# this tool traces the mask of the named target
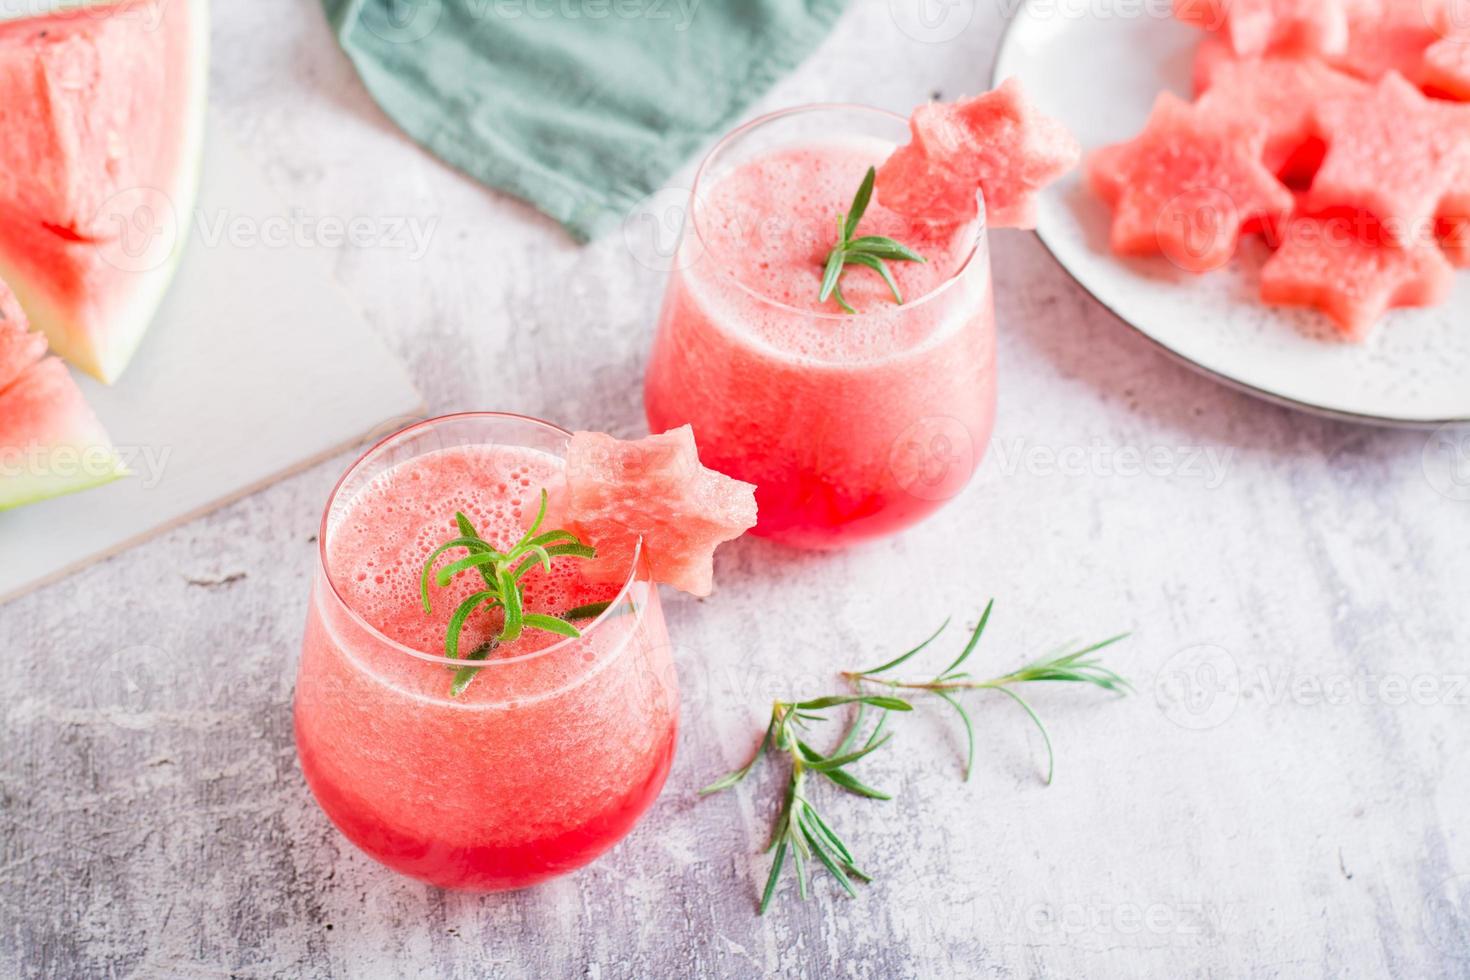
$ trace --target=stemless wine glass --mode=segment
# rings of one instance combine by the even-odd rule
[[[653,432],[692,423],[706,465],[756,485],[760,520],[754,532],[803,548],[833,548],[895,532],[929,515],[965,488],[989,442],[996,410],[994,313],[984,218],[956,231],[945,246],[954,258],[952,275],[901,305],[874,301],[853,315],[814,303],[827,251],[836,241],[838,212],[845,210],[867,166],[879,164],[908,134],[903,117],[862,106],[816,105],[775,112],[737,129],[717,144],[698,170],[673,271],[669,279],[645,384],[646,412]],[[789,235],[810,292],[772,294],[764,280],[776,278],[768,267],[744,268],[739,245]],[[844,198],[813,200],[813,185],[832,169],[830,149],[804,174],[800,154],[806,148],[833,147],[838,141],[851,150],[841,169],[852,176]],[[770,186],[745,187],[739,215],[730,214],[720,182],[775,153],[786,154]]]
[[[561,473],[569,433],[548,423],[514,415],[476,414],[444,417],[415,425],[380,442],[351,467],[331,494],[322,520],[315,579],[295,692],[295,726],[299,756],[307,782],[331,822],[370,856],[398,871],[449,889],[496,890],[522,887],[577,868],[604,852],[628,832],[663,787],[674,753],[678,712],[677,686],[661,607],[646,562],[638,555],[609,606],[572,639],[541,633],[524,654],[519,640],[489,659],[462,693],[451,694],[451,680],[466,663],[389,637],[422,613],[413,561],[383,573],[409,576],[402,591],[355,609],[341,576],[347,573],[339,539],[351,520],[351,540],[402,533],[405,509],[444,507],[450,517],[462,502],[434,497],[438,474],[457,480],[491,449],[516,462],[497,491],[536,490],[526,473]],[[438,539],[409,535],[400,553],[422,562]]]

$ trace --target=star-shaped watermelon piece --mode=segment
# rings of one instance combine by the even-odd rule
[[[1400,245],[1389,238],[1375,218],[1363,212],[1340,210],[1323,215],[1294,217],[1286,226],[1280,247],[1265,264],[1261,273],[1261,295],[1266,304],[1316,307],[1331,317],[1345,338],[1361,342],[1390,308],[1428,306],[1444,301],[1452,287],[1454,273],[1449,261],[1432,240]]]
[[[996,90],[956,103],[932,103],[915,110],[910,121],[911,141],[895,150],[879,170],[876,185],[879,200],[891,210],[938,225],[964,223],[978,216],[977,191],[983,191],[988,226],[995,228],[1035,228],[1037,193],[1076,166],[1082,152],[1074,136],[1059,122],[1042,114],[1027,100],[1019,80],[1007,79]]]
[[[1470,172],[1470,127],[1459,125],[1445,113],[1446,103],[1431,100],[1396,72],[1390,72],[1368,94],[1325,99],[1316,109],[1317,128],[1329,147],[1304,204],[1309,212],[1318,213],[1339,208],[1361,209],[1378,217],[1390,239],[1406,245],[1424,238],[1464,174]]]
[[[1268,169],[1288,180],[1309,179],[1321,161],[1325,147],[1314,131],[1314,107],[1320,100],[1363,93],[1369,86],[1361,80],[1331,68],[1318,58],[1291,54],[1274,54],[1239,59],[1223,41],[1208,38],[1196,53],[1195,78],[1198,112],[1217,118],[1260,123],[1267,135],[1262,158]]]
[[[1423,84],[1422,70],[1426,51],[1439,40],[1449,19],[1448,0],[1348,0],[1348,45],[1339,53],[1328,53],[1327,60],[1336,68],[1370,81],[1377,81],[1390,72],[1397,72],[1417,84]]]
[[[1425,50],[1419,80],[1427,90],[1461,101],[1470,101],[1470,31],[1443,37]]]
[[[1101,149],[1088,157],[1087,176],[1093,191],[1115,208],[1110,241],[1117,254],[1138,256],[1162,254],[1186,271],[1201,273],[1220,268],[1234,255],[1242,232],[1283,220],[1292,210],[1295,198],[1261,161],[1267,134],[1257,125],[1208,115],[1168,92],[1160,94],[1144,130],[1134,141]]]
[[[1178,19],[1224,35],[1236,53],[1243,56],[1259,55],[1273,48],[1285,48],[1335,54],[1345,50],[1349,39],[1348,0],[1174,0],[1174,13]]]
[[[597,549],[596,559],[586,564],[585,575],[619,582],[627,579],[640,546],[653,580],[702,597],[710,594],[713,582],[713,553],[721,543],[735,539],[757,523],[755,487],[701,465],[691,426],[629,442],[596,432],[575,432],[568,441],[566,519],[583,540]]]

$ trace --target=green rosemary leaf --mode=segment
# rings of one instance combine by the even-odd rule
[[[561,542],[580,543],[576,536],[572,532],[558,529],[544,533],[526,540],[522,543],[527,546],[539,546],[546,547]]]
[[[600,616],[612,606],[612,601],[587,604],[576,607],[562,614],[562,618],[567,620],[594,619]]]
[[[476,568],[503,560],[505,556],[492,551],[476,553],[452,563],[437,572],[435,576],[436,584],[441,588],[445,587],[459,573],[472,568]]]
[[[850,897],[857,898],[857,893],[846,873],[836,865],[825,849],[823,839],[811,831],[807,826],[803,825],[801,831],[803,837],[806,841],[810,851],[839,883]]]
[[[1023,708],[1040,731],[1044,741],[1048,756],[1048,769],[1045,781],[1046,785],[1051,785],[1054,776],[1055,758],[1052,744],[1045,726],[1037,714],[1026,700],[1006,687],[995,688],[1014,700]]]
[[[576,542],[553,545],[545,548],[546,553],[553,558],[557,557],[570,556],[588,559],[596,557],[596,552],[595,548]]]
[[[522,618],[524,627],[537,629],[570,638],[577,638],[582,635],[580,630],[572,624],[556,617],[541,614],[529,613],[524,613]]]
[[[975,650],[984,632],[994,606],[994,599],[990,599],[968,643],[959,657],[944,670],[940,675],[947,675],[963,664]]]
[[[815,808],[808,804],[804,807],[803,819],[809,821],[810,825],[828,841],[838,855],[849,868],[853,868],[855,864],[855,859],[843,841],[825,822]]]
[[[926,258],[894,239],[881,236],[865,236],[850,241],[844,251],[862,253],[885,259],[926,263]]]
[[[834,297],[841,308],[847,313],[851,315],[856,315],[857,311],[846,300],[840,288],[840,278],[839,283],[834,289]]]
[[[538,512],[535,518],[523,537],[523,541],[536,535],[547,514],[549,495],[543,487],[540,491],[540,496]]]
[[[819,710],[832,707],[856,703],[861,703],[891,711],[912,711],[912,706],[907,702],[894,697],[871,695],[836,695],[795,703],[794,708],[805,710]]]
[[[520,636],[524,625],[521,595],[513,573],[507,569],[501,568],[499,572],[501,587],[500,601],[505,613],[504,623],[499,638],[502,643],[512,642]]]
[[[496,593],[487,590],[475,593],[463,600],[452,615],[447,628],[446,639],[446,657],[453,659],[458,658],[458,650],[464,625],[469,616],[482,604],[499,602],[499,598]]]
[[[835,771],[861,759],[886,744],[892,737],[890,733],[871,744],[867,745],[861,749],[849,752],[843,755],[813,760],[807,763],[809,768],[817,772]]]
[[[774,894],[784,862],[788,845],[783,838],[776,850],[771,870],[759,906],[759,914],[764,915]]]
[[[551,572],[551,556],[546,549],[538,545],[525,545],[521,556],[524,560],[514,569],[513,578],[518,581],[529,571],[539,565],[547,572]]]
[[[452,680],[450,692],[452,697],[458,697],[467,687],[470,682],[483,668],[479,667],[464,667],[456,670]],[[487,659],[496,646],[493,642],[487,642],[482,644],[464,658],[470,661],[481,661]]]
[[[863,266],[873,270],[879,274],[889,288],[897,304],[902,306],[903,300],[898,285],[884,261],[869,254],[858,252],[847,252],[846,257],[846,262]]]
[[[457,537],[437,547],[425,561],[420,578],[420,591],[424,610],[427,614],[432,611],[429,593],[429,585],[433,570],[433,565],[436,560],[447,551],[457,547],[472,549],[482,543],[478,538],[470,537]]]
[[[975,748],[975,737],[972,722],[967,712],[953,695],[945,691],[936,691],[937,695],[952,706],[959,715],[963,723],[967,738],[967,753],[963,779],[968,782],[973,771]]]
[[[842,754],[849,749],[859,735],[868,705],[864,701],[859,701],[851,722],[842,739],[834,750],[832,754]]]
[[[833,294],[837,287],[838,279],[842,271],[844,262],[844,256],[840,247],[833,250],[828,257],[819,294],[819,302],[826,302]]]
[[[880,666],[864,671],[855,672],[850,676],[868,676],[884,673],[903,664],[925,649],[937,639],[948,627],[951,621],[948,617],[936,631],[920,644],[896,658]]]
[[[854,198],[843,228],[843,238],[844,242],[851,240],[870,203],[876,179],[876,168],[870,166]]]

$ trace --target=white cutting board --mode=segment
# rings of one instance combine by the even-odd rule
[[[242,236],[202,236],[200,227],[216,228],[222,216],[253,221],[289,217],[289,211],[269,189],[257,170],[211,119],[198,202],[177,276],[135,360],[113,388],[83,378],[83,390],[129,463],[135,475],[97,489],[0,514],[0,603],[252,492],[291,473],[355,445],[389,421],[422,413],[423,403],[405,371],[361,317],[331,274],[331,250],[294,245],[270,247]]]

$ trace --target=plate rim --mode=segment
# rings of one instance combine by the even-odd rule
[[[1278,406],[1328,419],[1395,429],[1420,430],[1470,424],[1470,414],[1431,419],[1405,418],[1332,408],[1280,394],[1220,372],[1199,362],[1168,345],[1135,323],[1102,297],[1070,268],[1039,227],[1028,232],[1037,239],[1055,264],[1092,299],[1119,321],[1169,359],[1188,368],[1197,374],[1237,391]],[[988,84],[993,88],[1003,81],[1000,75],[1001,63],[1015,40],[1018,26],[1034,5],[1034,0],[1023,0],[1002,28],[991,64]]]

